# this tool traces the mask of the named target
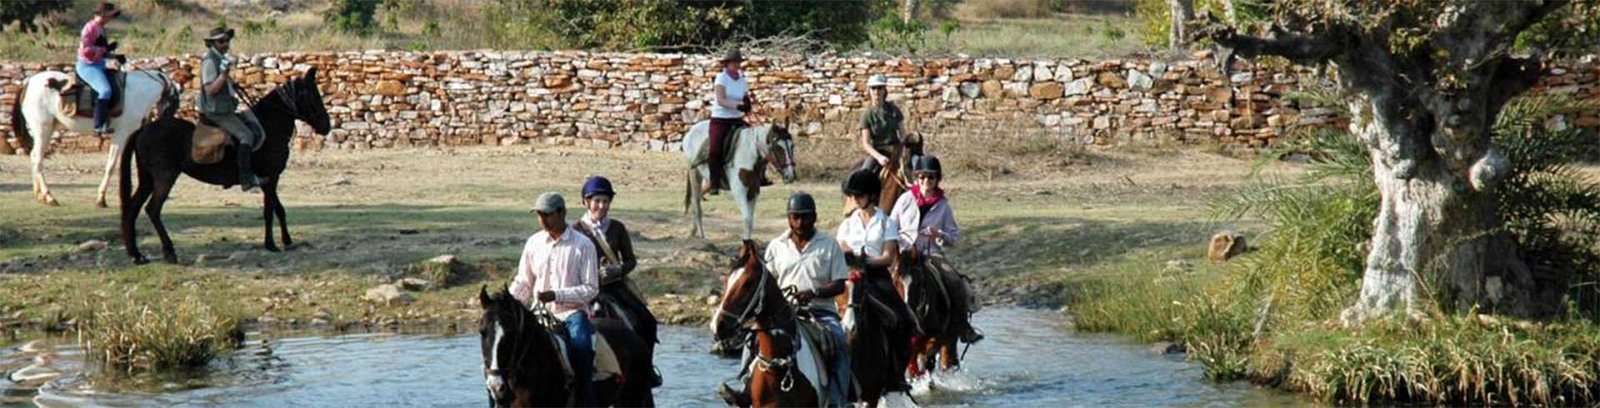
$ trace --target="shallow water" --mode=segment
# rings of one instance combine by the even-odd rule
[[[81,349],[69,345],[28,352],[17,347],[0,350],[0,369],[9,375],[31,365],[63,372],[64,376],[43,382],[18,383],[0,378],[0,405],[88,406],[215,405],[240,406],[442,406],[483,407],[485,403],[478,342],[474,334],[370,334],[276,339],[255,332],[236,355],[199,372],[174,375],[121,378],[85,375]],[[963,370],[920,381],[914,396],[921,405],[1035,407],[1088,406],[1241,406],[1301,404],[1293,397],[1240,384],[1212,384],[1202,379],[1199,367],[1176,356],[1162,356],[1117,337],[1073,332],[1058,314],[1015,308],[990,308],[978,313],[976,321],[989,338],[971,348]],[[709,331],[703,326],[665,327],[656,360],[667,382],[655,393],[659,406],[696,407],[722,404],[713,391],[716,384],[735,373],[737,362],[708,354]]]

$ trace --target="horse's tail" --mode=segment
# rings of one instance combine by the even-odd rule
[[[122,163],[119,169],[119,194],[120,200],[125,206],[132,193],[132,187],[131,170],[134,166],[133,158],[139,136],[143,132],[144,126],[130,134],[122,149],[120,161]]]
[[[696,170],[692,166],[685,174],[685,183],[686,187],[683,199],[683,214],[688,215],[690,209],[691,199],[691,194],[694,194],[694,189],[692,173],[690,173]]]
[[[22,148],[31,152],[33,149],[33,143],[32,136],[28,131],[26,119],[23,115],[23,106],[24,96],[27,91],[28,87],[26,86],[29,81],[24,81],[24,86],[16,94],[11,113],[11,125],[14,136],[18,139],[18,143]]]

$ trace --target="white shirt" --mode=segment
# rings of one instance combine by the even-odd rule
[[[737,105],[743,103],[749,89],[748,84],[748,72],[741,72],[738,80],[730,77],[725,70],[717,74],[714,81],[714,86],[719,85],[724,88],[726,99]],[[731,119],[744,117],[744,113],[734,108],[728,108],[716,103],[713,94],[712,113],[713,118]]]
[[[589,306],[598,294],[599,275],[596,249],[590,240],[569,226],[559,239],[552,240],[546,231],[537,232],[527,240],[510,291],[516,299],[531,307],[538,292],[551,291],[555,292],[555,300],[548,305],[558,318],[565,319],[574,312],[588,313]]]
[[[832,282],[845,279],[849,276],[844,257],[836,241],[825,233],[817,231],[803,250],[797,248],[788,231],[771,241],[766,249],[763,261],[775,275],[781,288],[793,288],[797,290],[814,290]],[[837,313],[837,308],[833,299],[818,297],[811,301],[810,308],[824,310]]]
[[[874,208],[875,213],[865,224],[861,219],[859,209],[852,212],[839,226],[837,232],[838,239],[843,249],[853,252],[864,252],[867,257],[875,258],[882,255],[883,244],[889,241],[898,240],[899,230],[897,223],[887,217],[886,213],[880,209]]]

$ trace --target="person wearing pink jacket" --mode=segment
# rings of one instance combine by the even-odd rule
[[[94,10],[95,17],[85,24],[81,32],[75,68],[78,76],[95,92],[97,97],[93,112],[94,129],[97,134],[108,134],[112,132],[109,123],[109,114],[114,90],[106,71],[105,58],[124,59],[121,55],[111,54],[119,47],[117,42],[107,40],[105,33],[105,24],[122,14],[112,2],[102,2]]]

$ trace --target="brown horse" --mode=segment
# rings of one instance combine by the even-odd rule
[[[757,352],[748,390],[753,407],[770,407],[821,406],[826,399],[825,389],[818,385],[826,374],[825,363],[810,340],[802,340],[797,311],[780,288],[776,279],[762,264],[755,242],[745,240],[726,280],[723,298],[713,319],[714,338],[720,341],[733,337],[748,323],[754,322],[747,330],[754,333]]]

